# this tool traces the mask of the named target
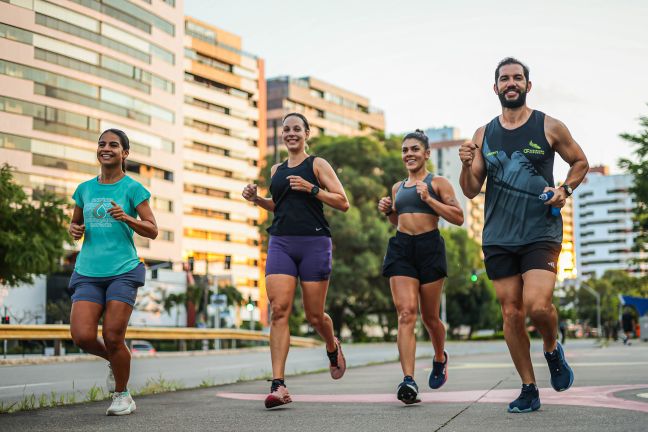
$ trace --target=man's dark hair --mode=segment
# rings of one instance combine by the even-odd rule
[[[523,63],[515,58],[511,57],[507,57],[500,61],[497,66],[495,72],[495,80],[496,84],[500,75],[500,67],[511,64],[516,64],[520,65],[523,69],[524,76],[527,82],[529,81],[529,68]]]
[[[114,128],[110,128],[103,131],[100,136],[99,139],[106,133],[110,132],[113,133],[119,137],[121,146],[123,150],[130,151],[130,146],[129,139],[125,132],[121,130]],[[122,171],[126,172],[126,162],[125,159],[122,163]]]
[[[419,141],[424,147],[427,151],[430,147],[429,146],[429,138],[425,135],[424,131],[420,129],[416,129],[415,132],[408,133],[404,138],[403,141],[407,140],[408,139],[415,139]]]
[[[308,122],[305,116],[299,113],[293,112],[284,116],[282,123],[289,117],[294,116],[295,116],[301,119],[304,124],[304,128],[306,131],[310,131],[310,127]]]

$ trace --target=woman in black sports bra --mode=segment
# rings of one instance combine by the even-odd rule
[[[383,265],[383,275],[389,277],[391,290],[398,315],[398,346],[404,379],[397,389],[397,398],[406,404],[418,403],[418,387],[413,378],[414,374],[416,342],[414,330],[420,301],[421,316],[435,349],[432,371],[429,378],[430,388],[437,389],[447,381],[447,367],[448,353],[444,350],[445,338],[445,327],[439,316],[441,296],[447,269],[444,241],[439,232],[438,225],[440,216],[454,225],[462,225],[464,220],[463,212],[455,197],[454,191],[447,179],[433,175],[425,169],[430,153],[428,137],[419,129],[405,136],[402,145],[402,158],[409,175],[405,180],[394,184],[392,191],[393,200],[389,197],[382,197],[377,206],[397,228],[397,234],[390,239]]]

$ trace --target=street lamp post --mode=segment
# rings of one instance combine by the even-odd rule
[[[600,294],[593,289],[585,283],[581,282],[579,286],[583,287],[591,294],[596,297],[597,319],[597,328],[598,338],[601,338],[602,335],[601,330],[601,313]]]

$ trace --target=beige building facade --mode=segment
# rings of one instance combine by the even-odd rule
[[[136,236],[135,240],[141,257],[149,263],[181,260],[181,232],[180,228],[182,183],[181,149],[182,145],[182,92],[178,85],[183,77],[182,48],[182,2],[153,0],[152,4],[122,0],[111,2],[112,7],[99,2],[27,0],[9,0],[0,3],[0,159],[16,168],[16,179],[29,191],[48,190],[69,198],[78,184],[98,174],[99,170],[96,155],[97,138],[102,130],[115,127],[126,131],[132,141],[127,173],[145,185],[153,195],[151,202],[161,234],[155,242]]]

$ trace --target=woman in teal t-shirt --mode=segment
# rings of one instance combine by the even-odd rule
[[[125,334],[135,301],[138,287],[145,284],[145,268],[138,258],[132,237],[134,231],[142,236],[155,239],[158,233],[156,222],[148,201],[151,195],[142,185],[125,174],[125,161],[129,153],[129,140],[124,132],[116,129],[108,129],[101,134],[98,141],[97,155],[101,168],[101,175],[79,185],[73,196],[76,205],[69,230],[74,240],[84,239],[70,282],[72,292],[71,333],[75,344],[87,352],[101,357],[109,361],[108,390],[113,392],[113,401],[106,415],[122,415],[129,414],[137,408],[127,388],[130,371],[130,352],[125,344]],[[103,314],[103,340],[97,338],[98,323]]]

